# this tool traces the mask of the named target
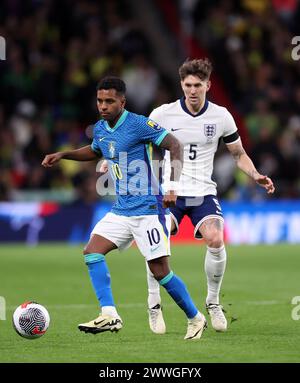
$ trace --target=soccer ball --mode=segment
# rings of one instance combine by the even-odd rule
[[[45,334],[49,326],[50,322],[50,317],[48,312],[46,308],[36,302],[28,301],[17,307],[13,314],[13,325],[17,333],[21,336],[28,339],[35,339],[40,337]]]

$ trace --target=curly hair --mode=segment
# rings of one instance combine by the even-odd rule
[[[188,59],[180,66],[179,71],[179,75],[181,80],[183,81],[188,75],[192,75],[197,76],[202,80],[208,80],[210,77],[213,68],[212,64],[207,57],[204,59],[194,59],[192,60]]]
[[[115,89],[117,93],[122,94],[120,95],[125,95],[126,91],[126,86],[125,82],[121,79],[117,77],[113,76],[106,76],[108,77],[104,77],[97,85],[97,90],[105,89],[106,90],[111,89]]]

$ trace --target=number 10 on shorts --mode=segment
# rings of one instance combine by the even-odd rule
[[[148,239],[151,247],[154,244],[158,244],[160,241],[160,235],[159,231],[155,228],[154,227],[151,231],[147,230]]]

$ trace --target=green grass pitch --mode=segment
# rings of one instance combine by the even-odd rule
[[[227,312],[229,327],[227,333],[217,333],[209,326],[200,341],[185,341],[186,321],[184,314],[162,290],[162,295],[167,331],[165,335],[154,335],[149,331],[146,307],[147,292],[144,260],[135,247],[120,254],[116,250],[107,256],[112,278],[112,285],[116,303],[125,325],[119,333],[86,334],[77,330],[77,324],[93,319],[98,315],[97,303],[81,253],[81,247],[72,247],[65,245],[43,245],[33,248],[19,246],[0,246],[0,295],[6,299],[6,320],[0,320],[0,362],[96,362],[100,363],[123,362],[266,362],[300,362],[300,320],[292,320],[292,310],[298,309],[292,303],[292,297],[300,296],[299,273],[300,247],[295,245],[257,246],[227,246],[228,262],[222,290],[222,302]],[[191,246],[174,246],[171,261],[172,268],[186,283],[193,298],[200,310],[204,311],[206,284],[204,270],[204,259],[205,247],[196,243]],[[47,307],[51,318],[49,330],[44,336],[36,340],[23,339],[12,329],[11,318],[14,308],[27,300],[35,300]]]

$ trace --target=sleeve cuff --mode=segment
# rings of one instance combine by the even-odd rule
[[[96,156],[102,157],[102,155],[101,151],[100,151],[94,148],[96,147],[93,146],[93,142],[91,145],[91,147],[92,151],[96,153],[98,155]]]
[[[155,143],[158,147],[169,132],[165,130],[157,139],[155,142]]]

